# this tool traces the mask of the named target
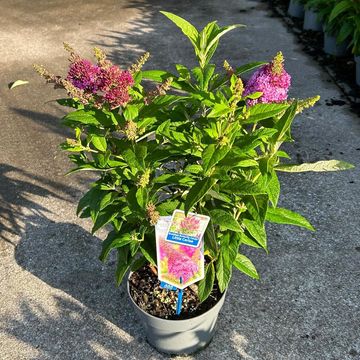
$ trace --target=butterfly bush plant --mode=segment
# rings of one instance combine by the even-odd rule
[[[290,158],[281,148],[282,143],[292,141],[290,129],[295,116],[318,100],[317,96],[303,100],[288,99],[287,95],[291,78],[285,69],[283,56],[279,52],[270,63],[259,62],[233,67],[225,60],[223,69],[217,70],[212,58],[222,36],[239,25],[221,27],[215,22],[210,23],[200,32],[190,23],[174,14],[162,12],[179,27],[192,44],[199,65],[191,69],[181,64],[176,64],[173,72],[158,70],[142,71],[142,66],[149,57],[147,53],[128,69],[123,70],[109,61],[101,50],[95,49],[95,62],[84,59],[68,46],[70,64],[67,76],[63,78],[54,75],[41,66],[36,66],[36,70],[48,81],[66,90],[69,98],[57,100],[59,104],[73,109],[61,121],[74,130],[74,137],[65,141],[62,146],[75,166],[70,172],[92,171],[99,176],[79,202],[77,212],[83,218],[92,218],[93,224],[92,233],[107,225],[109,234],[102,244],[101,260],[105,262],[111,250],[117,253],[116,280],[119,285],[128,269],[135,270],[146,264],[156,267],[156,249],[154,227],[160,216],[170,215],[177,209],[208,215],[211,219],[204,236],[204,244],[206,260],[205,278],[198,283],[197,290],[200,301],[204,301],[210,294],[216,281],[221,292],[227,289],[234,267],[255,279],[259,276],[251,260],[243,254],[243,247],[248,246],[268,251],[265,221],[302,226],[313,231],[309,222],[302,216],[290,210],[278,207],[280,188],[277,172],[330,171],[351,168],[349,164],[335,160],[306,164],[283,163],[282,159]],[[184,221],[181,226],[192,232],[198,224]],[[149,89],[143,88],[143,78],[159,84]],[[242,75],[252,71],[253,75],[245,83]],[[172,265],[181,266],[175,258]]]

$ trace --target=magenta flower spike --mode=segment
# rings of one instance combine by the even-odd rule
[[[280,51],[275,57],[272,62],[259,68],[250,78],[245,87],[243,95],[246,96],[256,92],[260,92],[263,94],[257,99],[250,99],[246,102],[251,106],[260,103],[266,103],[281,102],[287,100],[288,92],[291,82],[291,76],[286,71],[283,64],[284,60],[282,53]]]

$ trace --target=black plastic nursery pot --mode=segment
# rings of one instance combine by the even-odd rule
[[[129,274],[127,285],[128,295],[142,324],[145,331],[146,337],[149,343],[160,352],[177,355],[184,354],[190,354],[198,351],[204,348],[209,344],[213,337],[215,332],[218,315],[224,303],[226,295],[226,290],[222,295],[218,302],[212,308],[200,315],[189,319],[181,320],[171,320],[159,318],[149,314],[139,307],[135,302],[131,295],[129,281],[131,274]]]

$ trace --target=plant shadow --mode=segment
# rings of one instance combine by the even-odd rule
[[[8,164],[3,164],[0,164],[0,245],[5,242],[10,244],[15,245],[14,238],[21,235],[25,229],[24,224],[32,218],[46,218],[47,214],[52,213],[49,209],[39,203],[38,198],[46,199],[52,197],[60,201],[71,201],[76,195],[76,189],[68,185],[64,185],[52,180],[47,179],[23,169],[20,169]]]

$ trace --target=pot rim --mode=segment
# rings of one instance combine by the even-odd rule
[[[129,280],[133,272],[134,271],[130,271],[128,276],[127,279],[127,291],[128,295],[132,302],[138,310],[139,310],[145,315],[149,317],[158,321],[164,321],[170,323],[172,322],[177,323],[186,324],[186,322],[191,322],[195,320],[196,319],[197,320],[207,316],[208,313],[212,311],[217,307],[221,307],[228,289],[227,287],[216,304],[208,310],[202,314],[197,316],[195,316],[189,319],[181,319],[177,320],[160,318],[150,314],[145,311],[138,306],[135,302],[130,293],[130,289]]]

